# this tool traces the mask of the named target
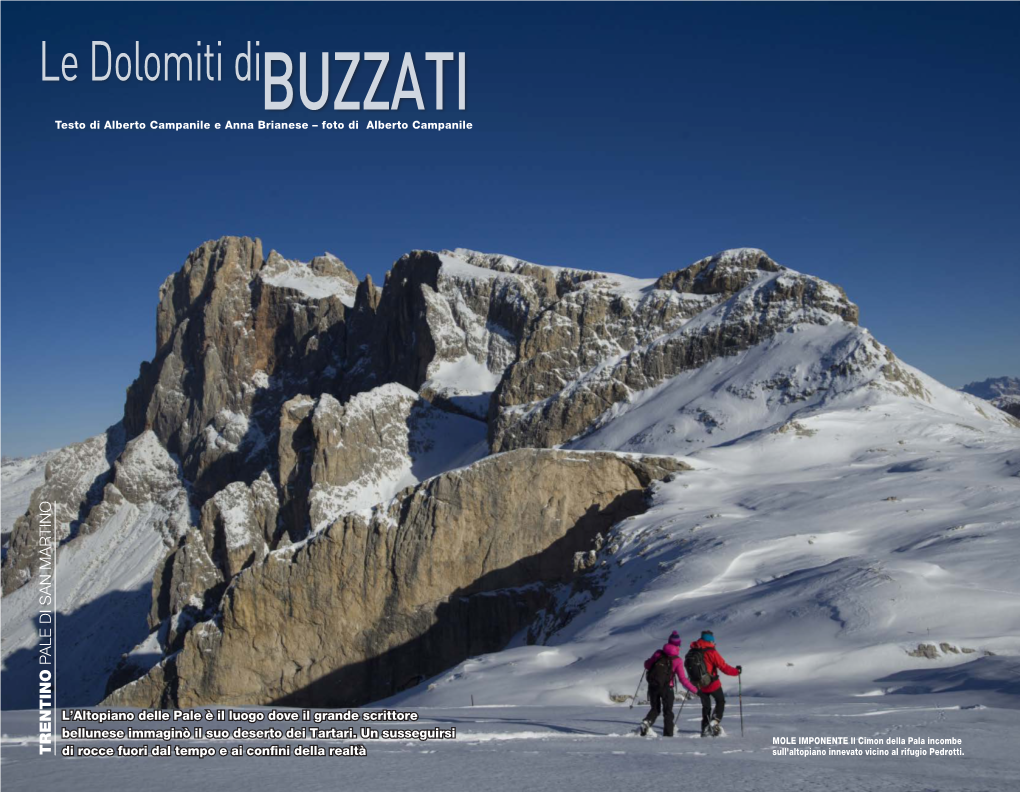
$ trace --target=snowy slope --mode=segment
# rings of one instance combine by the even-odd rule
[[[826,789],[878,792],[1005,792],[1020,786],[1020,769],[1012,754],[1020,713],[949,702],[946,697],[916,696],[909,707],[892,708],[865,701],[832,701],[820,704],[755,699],[744,696],[746,737],[739,738],[739,724],[731,724],[731,739],[705,740],[697,738],[698,716],[687,704],[674,739],[642,739],[631,733],[638,712],[623,705],[576,707],[457,707],[423,710],[415,729],[456,729],[455,740],[357,740],[368,750],[365,757],[180,758],[162,757],[75,759],[38,755],[37,713],[6,713],[0,746],[7,790],[38,790],[41,776],[54,788],[73,787],[78,792],[106,792],[111,789],[179,790],[184,782],[222,790],[285,787],[306,790],[412,788],[430,790],[547,790],[559,792],[566,787],[601,792],[669,787],[767,792],[815,792]],[[889,738],[960,739],[965,756],[802,757],[773,755],[772,737],[822,736],[880,740]],[[178,744],[216,749],[240,744],[234,740],[192,740]],[[320,746],[346,746],[353,741],[315,740]],[[312,741],[284,740],[275,744],[307,745]],[[407,724],[383,723],[379,728],[401,728]],[[268,744],[254,739],[244,746]]]
[[[103,541],[73,541],[61,549],[55,572],[56,592],[61,608],[57,621],[58,648],[57,683],[71,700],[101,700],[105,679],[114,669],[117,659],[147,636],[144,614],[149,610],[152,576],[157,562],[167,550],[154,524],[162,515],[153,507],[142,509],[125,503],[103,529]],[[38,703],[31,685],[39,660],[33,648],[37,637],[31,615],[38,611],[37,591],[31,583],[4,597],[3,669],[0,673],[5,708],[26,708]]]
[[[951,390],[915,369],[897,360],[896,366],[909,380],[909,387],[888,376],[889,351],[862,328],[841,321],[825,325],[798,324],[744,352],[717,359],[648,390],[633,393],[628,401],[617,403],[604,414],[592,431],[572,442],[570,447],[656,453],[690,453],[696,449],[731,443],[759,432],[776,430],[793,420],[831,410],[892,404],[928,403],[967,422],[973,420],[1003,427],[1010,422],[979,400]]]
[[[742,412],[722,394],[726,384],[762,375],[761,362],[737,356],[727,371],[699,371],[640,396],[577,446],[668,453],[692,429],[686,408],[700,403],[724,416],[720,430],[702,429],[687,460],[697,469],[657,488],[652,509],[620,526],[594,575],[606,588],[601,597],[564,594],[564,608],[577,615],[562,629],[550,614],[542,645],[526,646],[522,634],[507,651],[471,660],[394,699],[407,706],[451,706],[474,695],[494,704],[591,705],[632,693],[641,662],[676,627],[686,643],[711,626],[725,658],[746,668],[746,687],[759,696],[849,696],[894,695],[959,686],[989,700],[1020,702],[1015,684],[995,677],[992,654],[1015,657],[1020,650],[1020,592],[1015,573],[1017,539],[1020,534],[1020,429],[915,371],[930,394],[928,402],[872,387],[785,407],[773,416],[757,401]],[[931,644],[933,658],[910,656],[920,644]],[[778,367],[789,362],[780,354],[767,356]],[[994,680],[978,681],[988,667]]]
[[[72,701],[97,701],[103,697],[105,682],[122,653],[128,652],[148,635],[145,619],[151,600],[152,577],[157,564],[177,538],[187,503],[177,472],[178,466],[150,431],[130,442],[117,465],[114,484],[107,485],[108,516],[95,534],[81,535],[60,545],[53,576],[56,600],[60,607],[55,628],[59,638],[56,683]],[[38,657],[34,649],[38,637],[34,617],[39,612],[38,591],[32,582],[3,597],[2,671],[0,675],[5,710],[37,705],[32,686],[37,678]]]
[[[446,270],[459,273],[463,277],[494,277],[476,272],[491,270],[502,273],[517,273],[538,270],[547,271],[555,276],[567,276],[581,280],[588,285],[607,288],[632,302],[638,301],[652,290],[656,280],[655,278],[645,279],[615,273],[537,264],[502,254],[489,254],[465,248],[458,248],[452,251],[444,251],[441,255]]]
[[[280,255],[271,255],[265,270],[260,276],[262,281],[273,286],[292,289],[306,296],[318,299],[335,296],[348,308],[354,305],[357,281],[338,276],[335,272],[346,270],[342,262],[334,256],[327,254],[312,263],[283,259]]]
[[[46,464],[57,451],[49,451],[41,454],[25,458],[5,459],[0,467],[0,487],[3,493],[0,508],[2,531],[5,535],[11,530],[16,519],[22,515],[28,507],[33,491],[44,482]]]

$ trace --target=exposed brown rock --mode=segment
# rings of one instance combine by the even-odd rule
[[[158,565],[154,575],[152,604],[148,620],[150,630],[154,630],[165,620],[186,612],[197,616],[211,610],[218,604],[225,582],[223,573],[213,561],[207,549],[205,541],[199,529],[192,529],[181,539],[179,545]],[[173,646],[175,636],[171,635],[168,643]]]
[[[201,514],[201,530],[208,554],[222,571],[228,581],[243,569],[264,557],[276,532],[278,505],[275,487],[265,473],[249,487],[242,482],[233,482],[205,502]]]
[[[221,620],[199,625],[185,637],[184,647],[172,662],[173,682],[160,687],[151,680],[126,686],[107,699],[109,705],[156,706],[172,688],[175,706],[284,703],[335,706],[362,703],[392,692],[406,683],[453,665],[471,652],[498,650],[547,598],[546,588],[528,585],[570,578],[574,553],[591,547],[596,534],[623,518],[644,510],[647,485],[686,466],[667,457],[635,458],[615,454],[525,450],[487,458],[464,470],[441,475],[409,490],[385,512],[379,511],[370,519],[346,516],[304,546],[274,553],[236,577],[224,597]]]
[[[272,277],[295,265],[356,290],[357,279],[335,257],[318,257],[307,267],[288,262],[274,252],[263,262],[261,241],[227,236],[194,250],[180,270],[162,285],[157,313],[156,355],[152,362],[143,364],[138,380],[129,388],[124,423],[130,435],[151,427],[167,448],[183,459],[185,474],[205,497],[233,480],[254,478],[267,463],[282,395],[274,390],[273,383],[300,376],[310,386],[321,388],[331,382],[330,373],[340,369],[346,338],[343,322],[347,309],[339,295],[318,296],[271,283]]]
[[[933,644],[923,644],[919,644],[915,650],[907,651],[908,656],[929,659],[937,659],[939,656],[939,649]]]
[[[782,268],[762,251],[757,249],[746,248],[722,252],[703,259],[683,269],[662,275],[655,284],[657,289],[672,289],[679,292],[710,295],[723,294],[731,294],[748,285],[763,272],[778,272]]]

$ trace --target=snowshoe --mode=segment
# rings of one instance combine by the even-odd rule
[[[642,737],[647,736],[651,728],[651,724],[647,720],[643,720],[638,728],[638,732]]]
[[[709,728],[712,737],[726,736],[722,728],[718,719],[713,719],[710,721]]]

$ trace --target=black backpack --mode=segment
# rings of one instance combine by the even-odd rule
[[[703,649],[691,647],[685,657],[684,662],[685,669],[690,680],[694,685],[700,689],[706,688],[719,677],[717,675],[709,674],[705,658]]]
[[[646,675],[647,681],[650,687],[660,688],[665,688],[669,686],[673,676],[673,672],[672,657],[662,652],[659,657],[648,670]]]

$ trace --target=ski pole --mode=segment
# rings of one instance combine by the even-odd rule
[[[631,702],[630,709],[634,709],[633,708],[636,702],[637,696],[639,692],[641,684],[644,679],[644,673],[643,671],[640,677],[639,676],[639,681],[633,697]]]
[[[681,706],[678,714],[675,719],[676,724],[680,724],[683,708],[690,693],[681,687],[681,690],[683,694],[681,701]]]
[[[738,697],[740,716],[741,732],[741,736],[744,737],[744,727],[742,705],[742,671],[738,675]]]

